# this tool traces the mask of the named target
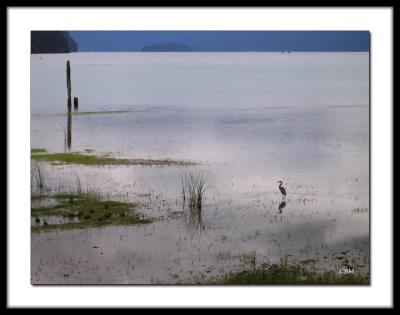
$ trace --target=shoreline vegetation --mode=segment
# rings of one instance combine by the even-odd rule
[[[165,159],[136,159],[116,158],[105,155],[99,155],[83,154],[79,152],[57,153],[48,153],[46,149],[35,149],[31,149],[31,159],[38,161],[42,161],[54,163],[87,165],[123,165],[130,166],[128,165],[151,166],[192,166],[198,164],[192,161]]]
[[[93,193],[82,194],[76,193],[63,193],[50,196],[43,195],[30,197],[32,201],[51,201],[56,204],[48,206],[31,207],[31,217],[35,219],[36,225],[31,225],[31,232],[38,232],[48,231],[56,229],[74,229],[121,225],[130,225],[147,224],[154,221],[150,218],[145,217],[135,212],[139,205],[134,203],[104,200],[100,196]]]
[[[88,111],[84,112],[76,111],[68,113],[61,114],[63,115],[67,115],[69,114],[81,116],[79,115],[88,115],[105,114],[114,114],[129,113],[133,111],[127,110],[113,110],[115,111],[109,110],[111,111]]]
[[[209,284],[228,285],[296,285],[370,285],[370,279],[368,274],[357,273],[349,274],[339,274],[338,272],[330,271],[319,272],[309,271],[297,264],[263,264],[260,267],[231,274],[213,281]]]
[[[48,152],[47,149],[39,148],[32,148],[31,150],[31,154],[41,153],[45,153]]]
[[[76,188],[72,191],[66,191],[61,187],[56,194],[46,194],[47,188],[45,177],[38,164],[34,161],[32,172],[32,180],[38,189],[37,194],[31,194],[31,233],[42,233],[58,231],[66,231],[108,227],[113,226],[137,226],[152,223],[159,218],[150,217],[138,212],[140,204],[136,202],[127,202],[111,200],[104,196],[91,190],[82,191],[81,183],[78,174],[76,180]],[[256,252],[253,248],[250,254],[243,255],[240,259],[245,264],[249,264],[250,268],[206,279],[199,280],[196,284],[203,285],[370,285],[369,273],[359,272],[346,262],[342,267],[347,273],[340,274],[340,270],[317,270],[309,268],[300,261],[288,263],[288,256],[284,256],[278,264],[262,263],[257,265],[256,258]],[[183,198],[187,200],[191,215],[199,220],[196,224],[201,228],[202,224],[201,217],[202,194],[208,186],[207,174],[188,173],[182,177]],[[40,152],[31,156],[43,155],[48,150],[41,148],[32,148],[31,152]],[[182,213],[173,212],[170,218],[175,219],[181,217]],[[175,284],[184,284],[179,281]]]
[[[97,192],[89,189],[83,192],[80,178],[76,174],[76,186],[74,190],[65,190],[65,186],[60,184],[57,193],[45,193],[51,191],[48,186],[44,174],[36,160],[32,163],[31,176],[31,232],[37,232],[52,231],[56,229],[66,230],[91,228],[107,226],[124,225],[136,225],[152,223],[153,219],[136,212],[140,205],[138,202],[131,202],[111,200]],[[45,149],[37,149],[36,150],[42,151]]]

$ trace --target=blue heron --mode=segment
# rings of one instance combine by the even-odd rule
[[[283,199],[286,195],[286,191],[284,187],[282,187],[282,181],[280,181],[276,182],[280,184],[279,187],[281,193],[283,197]]]

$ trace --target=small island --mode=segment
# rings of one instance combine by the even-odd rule
[[[141,50],[143,52],[187,52],[194,51],[194,49],[182,43],[178,42],[162,42],[164,43],[159,43],[151,45],[144,46]]]

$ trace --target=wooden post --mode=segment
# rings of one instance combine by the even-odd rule
[[[78,97],[74,97],[74,110],[78,110]]]
[[[68,99],[67,104],[68,108],[68,112],[71,112],[71,75],[70,62],[71,61],[67,60],[66,68],[67,80],[67,87]]]

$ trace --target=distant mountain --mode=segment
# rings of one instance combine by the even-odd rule
[[[157,43],[165,43],[170,42],[183,43],[197,52],[224,52],[273,51],[277,52],[288,51],[369,51],[370,35],[368,31],[69,31],[70,35],[78,44],[79,51],[114,52],[126,52],[141,51],[145,47],[150,47]]]
[[[31,54],[46,53],[68,53],[77,51],[77,45],[75,41],[71,38],[68,32],[64,31],[31,31]]]
[[[178,42],[164,42],[162,43],[156,43],[158,44],[144,46],[141,50],[141,51],[148,52],[186,52],[193,51],[193,48],[190,47],[182,43]]]

